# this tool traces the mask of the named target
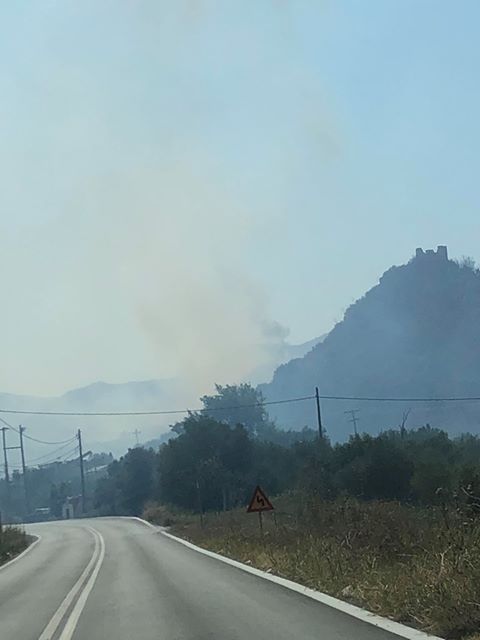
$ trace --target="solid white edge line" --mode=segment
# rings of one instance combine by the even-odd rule
[[[388,619],[324,593],[304,586],[291,580],[274,575],[219,554],[200,547],[188,541],[173,535],[149,522],[138,517],[130,517],[130,519],[139,521],[165,536],[191,549],[244,571],[277,584],[315,600],[323,604],[391,633],[408,640],[445,640],[441,638]]]
[[[155,525],[154,525],[150,522],[143,519],[137,516],[115,516],[119,518],[131,520],[135,520],[147,526],[152,529],[156,532],[158,533],[158,532],[162,531],[162,527]]]
[[[10,566],[21,559],[35,547],[41,540],[41,536],[34,534],[26,534],[32,537],[36,538],[25,550],[15,557],[4,564],[0,565],[0,571]]]
[[[66,622],[58,640],[70,640],[74,633],[81,615],[86,604],[88,598],[93,588],[97,578],[105,556],[105,542],[102,534],[92,527],[87,527],[99,537],[100,543],[100,551],[97,562],[71,613]]]
[[[38,640],[51,640],[66,613],[80,590],[83,586],[94,565],[98,558],[100,545],[98,536],[88,527],[86,527],[93,535],[95,544],[93,553],[88,563],[75,583],[63,600],[53,615],[40,635]]]

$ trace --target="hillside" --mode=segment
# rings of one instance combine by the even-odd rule
[[[12,410],[30,410],[52,412],[95,412],[153,410],[165,407],[177,406],[180,391],[176,380],[149,380],[114,384],[98,382],[76,389],[71,390],[60,396],[54,397],[40,397],[0,393],[0,408]],[[34,437],[50,441],[60,441],[73,435],[79,427],[83,431],[85,449],[96,451],[110,451],[116,455],[121,455],[131,446],[135,444],[135,430],[139,428],[141,439],[147,440],[167,428],[159,416],[123,416],[117,417],[25,415],[0,414],[6,421],[15,426],[21,423],[27,427],[27,433]],[[26,443],[28,460],[45,453],[47,448],[31,440]],[[7,433],[8,444],[17,444],[15,434]],[[17,455],[13,451],[12,457],[15,464]]]
[[[116,384],[98,382],[68,391],[63,395],[55,397],[42,397],[0,393],[0,408],[12,410],[30,410],[52,412],[79,412],[142,411],[167,410],[199,405],[199,400],[192,395],[179,378],[158,380],[133,381]],[[74,434],[80,426],[83,432],[86,448],[96,451],[110,451],[116,455],[121,455],[136,442],[135,430],[139,430],[139,440],[155,446],[164,441],[164,435],[172,420],[171,416],[72,417],[64,416],[43,416],[0,414],[8,422],[13,425],[23,424],[32,436],[50,441],[63,440]],[[323,338],[319,337],[298,346],[283,342],[276,355],[275,365],[288,361],[293,357],[305,354]],[[44,453],[46,448],[32,441],[27,442],[27,460]],[[272,374],[272,369],[268,367],[252,374],[252,379],[260,380]],[[8,444],[17,444],[17,436],[12,433],[7,433]],[[18,463],[15,451],[11,455],[13,462]]]
[[[343,319],[324,340],[303,357],[295,359],[277,368],[271,383],[260,386],[268,400],[307,395],[311,395],[317,384],[322,395],[393,397],[435,397],[480,395],[480,274],[468,261],[462,265],[448,259],[446,248],[440,246],[436,252],[418,250],[414,258],[405,265],[391,268],[381,277],[379,283],[348,308]],[[323,418],[330,437],[335,440],[346,438],[352,430],[344,411],[358,408],[359,430],[374,433],[384,428],[396,426],[401,422],[403,412],[411,408],[407,426],[415,426],[428,422],[454,433],[465,431],[478,432],[480,417],[478,403],[375,403],[323,400],[322,405]],[[270,413],[283,427],[296,428],[315,424],[314,403],[306,402],[272,407]]]

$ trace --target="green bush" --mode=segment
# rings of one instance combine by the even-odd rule
[[[8,561],[23,551],[29,544],[28,536],[23,531],[16,527],[6,526],[8,527],[3,527],[0,533],[0,565]]]

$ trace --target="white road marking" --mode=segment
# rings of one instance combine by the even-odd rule
[[[145,520],[137,516],[118,516],[118,518],[128,519],[131,520],[135,520],[143,524],[156,531],[157,533],[162,530],[162,527],[154,525],[148,521]]]
[[[89,595],[93,588],[105,556],[105,544],[103,536],[96,530],[92,528],[91,531],[98,535],[100,542],[100,550],[97,562],[94,568],[71,613],[67,621],[59,638],[59,640],[70,640],[76,628],[78,621],[87,601]]]
[[[372,613],[366,610],[334,597],[307,587],[293,581],[274,575],[211,551],[202,548],[169,533],[160,527],[156,527],[149,522],[137,517],[131,517],[133,519],[141,522],[165,536],[191,549],[244,571],[277,584],[315,600],[323,604],[338,610],[369,624],[373,625],[407,640],[444,640],[440,638]]]
[[[33,542],[20,554],[4,564],[0,566],[0,571],[6,568],[16,562],[22,558],[34,548],[41,540],[41,536],[32,534],[27,534],[37,539]]]
[[[104,540],[100,533],[91,527],[87,527],[94,537],[95,543],[94,551],[90,560],[79,578],[62,602],[41,634],[38,640],[51,640],[67,612],[80,591],[83,589],[80,596],[65,625],[64,630],[59,639],[70,638],[71,634],[68,636],[64,636],[65,629],[72,617],[84,592],[88,589],[87,598],[92,588],[103,560],[105,547]],[[78,622],[79,613],[76,621]],[[83,608],[84,604],[81,608],[80,613]]]

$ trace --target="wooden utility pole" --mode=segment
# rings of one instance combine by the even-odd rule
[[[80,464],[81,486],[82,513],[85,513],[85,479],[84,470],[83,451],[82,444],[81,431],[82,430],[78,429],[77,435],[79,446],[79,460]]]
[[[9,428],[5,426],[1,428],[2,434],[2,438],[4,458],[4,467],[5,479],[7,487],[7,496],[9,493],[10,487],[10,483],[8,465],[7,449],[6,442],[6,432]]]
[[[202,529],[204,525],[203,508],[203,504],[201,491],[201,487],[200,482],[198,477],[196,480],[197,498],[198,508],[200,520],[200,525]]]
[[[21,446],[14,446],[6,447],[6,432],[9,428],[5,426],[1,428],[2,432],[2,438],[4,457],[5,479],[7,491],[7,498],[8,508],[10,508],[11,499],[11,493],[10,480],[8,466],[8,460],[7,451],[10,450],[23,449],[22,438],[22,434],[20,431]],[[24,462],[23,454],[22,456],[22,462]]]
[[[319,439],[322,440],[323,438],[323,430],[321,417],[320,402],[319,391],[318,387],[315,387],[316,408],[317,412],[317,421],[318,425]]]
[[[7,523],[10,516],[11,500],[11,492],[9,472],[8,465],[8,461],[6,439],[6,432],[8,429],[8,427],[4,426],[1,428],[2,432],[2,439],[4,458],[4,472],[5,476],[6,492],[5,516]]]
[[[20,448],[21,454],[22,469],[24,488],[25,502],[26,514],[28,515],[30,512],[29,489],[28,487],[27,472],[25,458],[23,435],[25,428],[21,424],[19,427]]]

